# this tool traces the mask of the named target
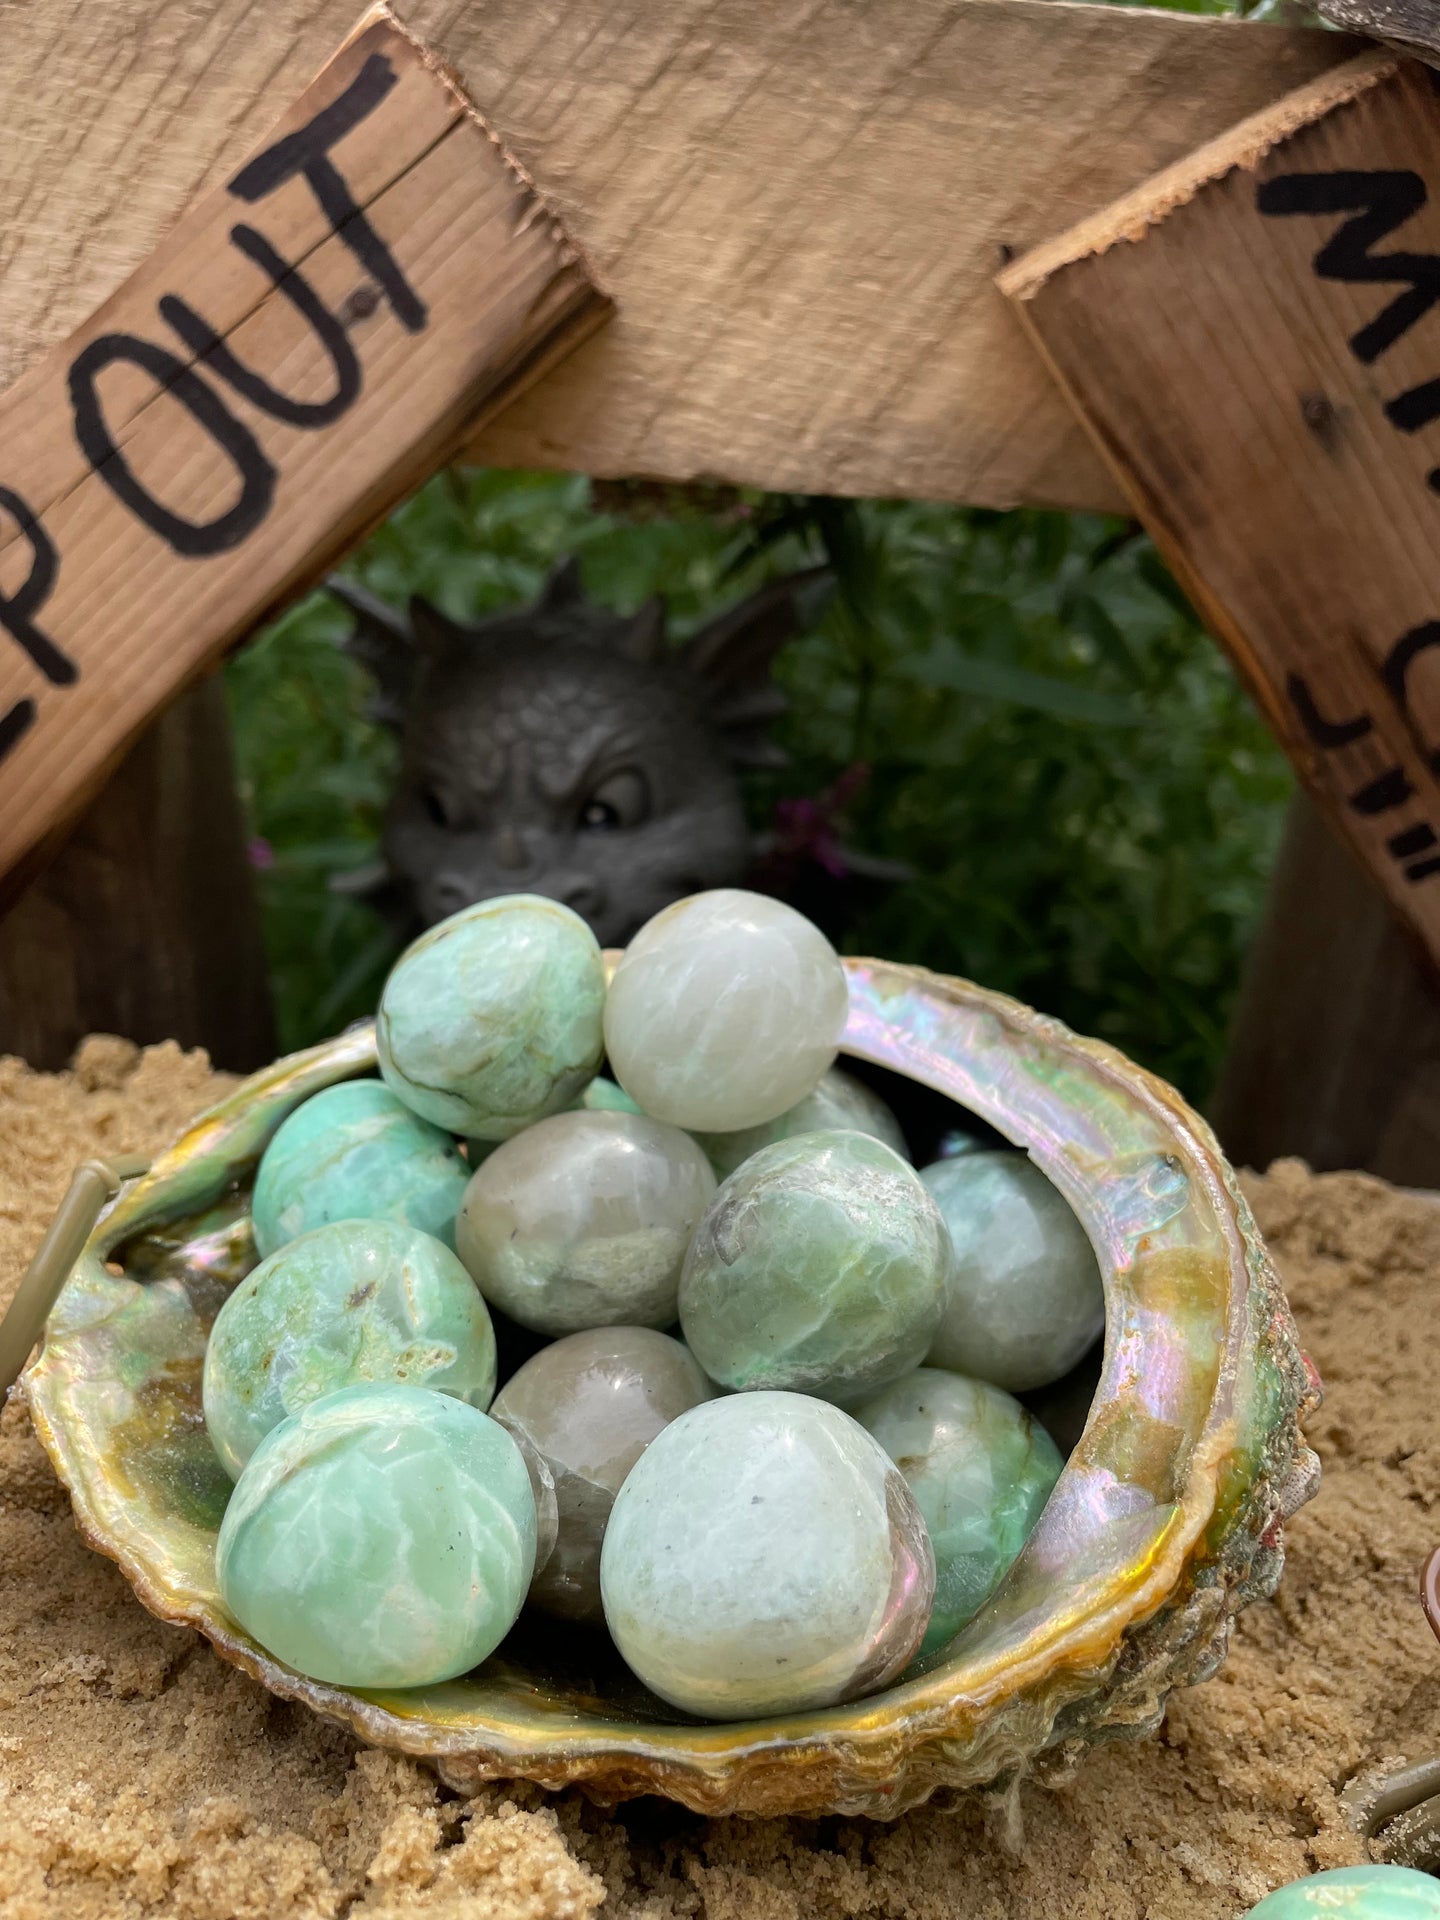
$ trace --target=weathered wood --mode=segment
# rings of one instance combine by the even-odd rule
[[[86,1033],[102,1030],[149,1044],[166,1038],[207,1049],[217,1066],[247,1072],[274,1057],[275,1039],[254,875],[248,862],[223,685],[211,676],[186,693],[143,735],[53,862],[0,922],[0,1053],[14,1053],[45,1069],[63,1068]]]
[[[0,802],[0,875],[13,880],[52,843],[151,716],[230,646],[314,580],[454,449],[478,419],[605,313],[566,238],[458,92],[386,15],[377,12],[354,34],[243,166],[196,206],[114,296],[0,399]]]
[[[1246,968],[1224,1064],[1209,1111],[1220,1140],[1235,1163],[1263,1168],[1282,1155],[1298,1155],[1316,1169],[1362,1168],[1401,1185],[1440,1189],[1440,988],[1413,940],[1405,935],[1367,874],[1302,796],[1293,805],[1262,921]]]
[[[710,477],[783,489],[1116,507],[1120,495],[990,284],[997,263],[1108,202],[1161,166],[1355,50],[1337,36],[1177,14],[1037,0],[663,0],[617,10],[610,0],[405,0],[407,23],[449,58],[503,141],[539,179],[620,308],[618,320],[485,432],[474,451],[482,461],[686,480]],[[0,58],[7,127],[0,159],[0,381],[77,325],[164,234],[197,189],[225,179],[269,124],[272,98],[297,91],[353,21],[356,0],[109,0],[100,14],[71,0],[28,0],[6,10]]]
[[[1325,813],[1361,857],[1396,910],[1440,959],[1440,399],[1440,98],[1428,68],[1376,53],[1303,89],[1005,272],[1002,281],[1170,563],[1233,660]]]
[[[1347,32],[1370,35],[1432,64],[1440,63],[1440,0],[1321,0],[1317,10],[1326,19]]]

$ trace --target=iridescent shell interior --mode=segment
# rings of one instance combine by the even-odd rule
[[[1103,1371],[1088,1421],[1036,1531],[999,1590],[958,1638],[893,1689],[853,1705],[754,1723],[695,1724],[648,1695],[600,1643],[551,1622],[522,1625],[487,1663],[461,1680],[404,1694],[358,1694],[312,1683],[275,1662],[227,1617],[216,1590],[212,1551],[229,1488],[204,1431],[199,1385],[207,1330],[226,1292],[254,1262],[247,1193],[259,1153],[284,1117],[312,1092],[376,1066],[369,1027],[274,1064],[196,1122],[104,1216],[62,1297],[24,1382],[34,1420],[92,1545],[115,1559],[155,1614],[193,1627],[277,1694],[303,1702],[373,1744],[426,1758],[456,1788],[517,1775],[553,1788],[577,1782],[601,1801],[659,1792],[706,1813],[828,1811],[894,1815],[943,1787],[978,1786],[1023,1768],[1068,1766],[1094,1739],[1154,1726],[1170,1688],[1214,1671],[1236,1609],[1279,1579],[1281,1521],[1313,1486],[1313,1459],[1299,1442],[1297,1420],[1312,1390],[1287,1310],[1247,1207],[1207,1127],[1172,1091],[1108,1048],[975,985],[888,963],[853,960],[846,1051],[959,1101],[1029,1153],[1069,1199],[1090,1234],[1104,1273],[1108,1312]]]

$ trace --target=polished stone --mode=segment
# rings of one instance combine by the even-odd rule
[[[614,1111],[584,1111],[553,1116],[513,1138],[490,1155],[470,1179],[457,1225],[457,1251],[487,1299],[522,1326],[553,1335],[604,1325],[663,1327],[674,1323],[680,1270],[692,1235],[715,1190],[715,1178],[701,1149],[681,1130],[643,1116]]]
[[[854,1415],[899,1466],[926,1522],[936,1562],[935,1601],[921,1653],[925,1655],[946,1644],[975,1614],[998,1585],[1032,1531],[1063,1467],[1061,1456],[1047,1433],[1015,1399],[998,1387],[936,1369],[923,1367],[853,1409]]]
[[[691,1130],[734,1131],[772,1121],[811,1092],[834,1060],[848,1012],[848,981],[835,951],[816,927],[792,909],[766,896],[726,889],[691,896],[662,911],[640,930],[622,957],[609,989],[605,1014],[606,1047],[614,1076],[646,1113]]]
[[[302,1233],[342,1219],[388,1219],[420,1229],[453,1248],[455,1219],[471,1169],[448,1134],[419,1117],[379,1080],[356,1080],[327,1088],[304,1102],[279,1127],[261,1159],[253,1190],[252,1219],[258,1251],[265,1257]]]
[[[538,1564],[529,1599],[543,1610],[566,1619],[603,1620],[599,1577],[601,1548],[613,1501],[628,1473],[655,1436],[681,1413],[715,1396],[716,1390],[682,1343],[660,1332],[637,1327],[608,1327],[571,1334],[542,1349],[513,1375],[497,1396],[490,1412],[523,1444],[536,1449],[553,1477],[559,1532],[548,1564]]]
[[[1248,1920],[1440,1920],[1440,1882],[1429,1874],[1403,1867],[1377,1864],[1322,1871],[1274,1891],[1248,1911]]]
[[[577,1105],[588,1111],[614,1111],[640,1114],[642,1110],[636,1102],[615,1082],[603,1076],[597,1076],[586,1089]]]
[[[874,1391],[919,1365],[935,1337],[945,1305],[951,1246],[940,1213],[914,1171],[885,1144],[855,1131],[833,1131],[777,1142],[750,1157],[721,1187],[695,1234],[682,1276],[679,1305],[686,1340],[708,1376],[732,1390],[787,1389],[844,1402]]]
[[[273,1655],[312,1679],[348,1687],[387,1689],[433,1684],[465,1673],[486,1658],[513,1625],[533,1573],[536,1536],[535,1506],[524,1462],[513,1438],[481,1411],[446,1394],[392,1384],[357,1387],[326,1396],[272,1430],[257,1450],[235,1489],[220,1528],[216,1564],[222,1600],[239,1624]]]
[[[284,1244],[241,1282],[222,1305],[208,1342],[203,1375],[203,1406],[212,1443],[228,1472],[236,1478],[270,1429],[312,1401],[346,1387],[372,1381],[396,1381],[451,1394],[482,1410],[489,1405],[496,1382],[496,1342],[486,1304],[455,1254],[431,1236],[391,1221],[347,1221],[320,1228]]]
[[[377,1046],[382,1077],[402,1101],[437,1126],[484,1141],[502,1140],[571,1104],[595,1074],[601,1061],[604,964],[599,946],[585,923],[569,909],[540,896],[516,895],[482,901],[428,930],[403,953],[385,983],[377,1017]]]
[[[853,1130],[874,1136],[906,1159],[910,1158],[903,1132],[889,1106],[858,1079],[837,1067],[830,1067],[812,1092],[777,1118],[759,1126],[728,1133],[696,1133],[719,1179],[724,1179],[763,1146],[814,1131]]]
[[[923,1521],[905,1482],[877,1442],[846,1414],[820,1401],[787,1392],[720,1397],[683,1414],[657,1435],[628,1476],[615,1501],[602,1552],[601,1579],[606,1621],[622,1656],[645,1684],[671,1704],[706,1718],[729,1719],[820,1708],[882,1689],[910,1663],[924,1633],[933,1593],[934,1564]]]
[[[920,1176],[936,1200],[950,1230],[956,1254],[943,1321],[927,1358],[931,1365],[975,1376],[1015,1392],[1050,1384],[1076,1364],[1104,1329],[1103,1282],[1091,1244],[1066,1200],[1033,1162],[1017,1153],[972,1153],[929,1166]]]

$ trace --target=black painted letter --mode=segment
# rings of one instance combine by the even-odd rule
[[[1345,171],[1280,175],[1258,185],[1258,211],[1268,216],[1353,214],[1314,256],[1314,270],[1319,277],[1345,283],[1405,284],[1410,291],[1396,296],[1377,317],[1353,335],[1348,346],[1364,365],[1372,362],[1440,301],[1440,256],[1399,251],[1375,255],[1371,248],[1404,224],[1427,203],[1426,185],[1416,172],[1406,171]]]
[[[178,553],[188,557],[212,555],[236,547],[262,522],[273,500],[277,473],[256,438],[198,373],[163,347],[130,334],[104,334],[81,350],[70,370],[69,387],[77,441],[94,469],[119,500]],[[104,366],[127,361],[146,371],[178,400],[234,464],[242,486],[236,504],[209,522],[194,522],[168,509],[134,476],[105,423],[95,381]]]
[[[31,568],[22,586],[11,596],[0,595],[0,622],[50,682],[57,685],[70,685],[78,678],[78,668],[35,623],[34,618],[52,591],[57,567],[56,549],[45,529],[18,494],[0,486],[0,507],[15,520],[31,549]],[[0,728],[14,725],[19,709],[11,708]]]
[[[300,428],[319,429],[344,415],[362,388],[360,363],[343,325],[327,308],[297,269],[291,268],[264,236],[249,226],[238,225],[231,232],[232,243],[263,270],[309,324],[331,359],[336,379],[335,392],[323,401],[301,401],[282,393],[238,359],[226,341],[186,301],[170,293],[161,298],[158,311],[189,349],[254,405],[278,419]]]
[[[378,285],[402,325],[413,334],[426,326],[428,310],[405,276],[402,269],[354,199],[345,180],[329,156],[329,149],[377,108],[396,83],[395,70],[383,55],[371,54],[350,86],[307,124],[277,142],[245,166],[229,183],[229,191],[249,203],[256,202],[296,175],[303,173],[334,231]]]

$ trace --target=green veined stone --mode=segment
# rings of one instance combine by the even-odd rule
[[[855,1408],[853,1413],[899,1466],[924,1518],[937,1562],[935,1600],[921,1654],[945,1645],[973,1617],[999,1583],[1028,1538],[1063,1468],[1062,1457],[1047,1433],[1017,1400],[993,1385],[928,1367],[916,1371]]]
[[[776,1142],[752,1156],[723,1183],[696,1230],[682,1275],[678,1307],[686,1341],[709,1377],[735,1390],[778,1389],[808,1393],[843,1402],[861,1397],[908,1373],[923,1360],[939,1328],[952,1252],[942,1216],[912,1168],[885,1144],[859,1132],[829,1131]]]
[[[1322,1871],[1272,1892],[1249,1911],[1249,1920],[1436,1920],[1440,1915],[1440,1882],[1428,1874],[1408,1868],[1379,1864]]]
[[[902,1477],[872,1437],[838,1407],[791,1393],[754,1393],[711,1400],[681,1415],[654,1438],[626,1479],[614,1503],[602,1548],[601,1582],[606,1623],[624,1659],[652,1691],[687,1711],[719,1720],[834,1705],[884,1687],[910,1662],[924,1632],[933,1592],[934,1564],[923,1521]]]
[[[224,1303],[212,1329],[204,1365],[203,1404],[211,1441],[231,1477],[237,1477],[267,1432],[315,1399],[366,1381],[394,1381],[437,1390],[484,1409],[493,1397],[496,1378],[495,1336],[486,1305],[456,1255],[432,1237],[392,1221],[346,1221],[323,1227],[286,1243],[244,1279]]]
[[[455,1219],[471,1169],[448,1134],[419,1117],[379,1080],[358,1080],[327,1088],[300,1105],[278,1129],[260,1161],[251,1202],[257,1250],[266,1257],[287,1241],[315,1228],[347,1219],[387,1219],[417,1228],[453,1248]]]
[[[986,1380],[1015,1393],[1057,1380],[1078,1362],[1104,1329],[1104,1285],[1091,1243],[1064,1197],[1031,1160],[1011,1151],[970,1153],[925,1167],[920,1177],[943,1213],[954,1248],[954,1263],[943,1320],[927,1363]]]
[[[377,1016],[377,1047],[383,1080],[407,1106],[437,1126],[481,1140],[502,1140],[569,1105],[595,1075],[601,1060],[605,985],[602,952],[585,922],[569,909],[539,896],[517,895],[485,900],[432,927],[403,953],[385,983]]]
[[[879,1139],[904,1158],[909,1158],[904,1135],[890,1107],[857,1078],[832,1066],[812,1092],[771,1122],[732,1133],[696,1133],[719,1179],[725,1179],[759,1149],[776,1141],[816,1131],[855,1130]]]
[[[526,1467],[513,1438],[486,1414],[448,1395],[392,1384],[354,1387],[315,1401],[266,1435],[236,1486],[220,1529],[216,1565],[223,1602],[240,1625],[274,1656],[312,1679],[347,1687],[386,1689],[434,1684],[466,1672],[488,1656],[514,1623],[532,1575],[536,1546],[535,1504]]]

